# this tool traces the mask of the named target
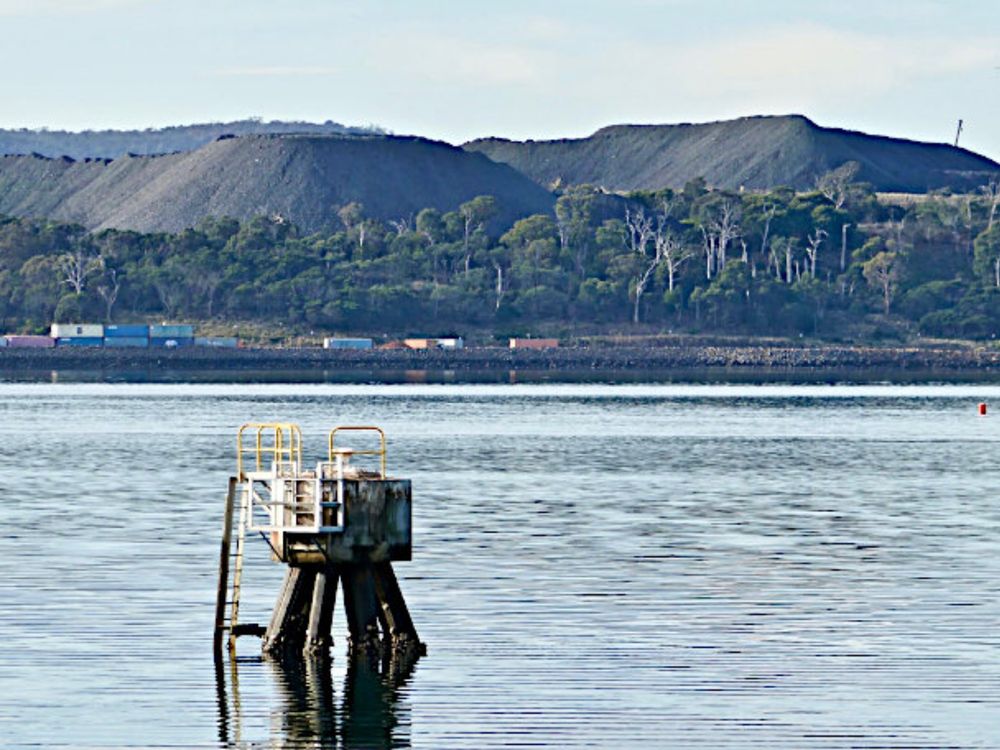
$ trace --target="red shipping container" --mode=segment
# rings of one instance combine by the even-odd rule
[[[7,336],[8,347],[15,348],[51,348],[55,346],[55,340],[48,336],[18,335]]]
[[[537,349],[558,348],[559,344],[558,339],[548,338],[531,339],[525,338],[511,338],[509,341],[509,349]]]

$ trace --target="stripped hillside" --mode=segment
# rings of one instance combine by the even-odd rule
[[[496,196],[499,222],[509,224],[520,216],[552,210],[553,196],[511,168],[447,144],[413,137],[373,136],[271,135],[220,139],[192,152],[157,156],[128,156],[113,160],[52,159],[36,155],[0,157],[0,214],[54,219],[78,223],[90,229],[117,228],[146,232],[163,231],[175,232],[194,225],[207,216],[226,216],[243,220],[255,215],[281,215],[309,233],[335,225],[337,208],[352,202],[361,203],[367,216],[382,219],[408,218],[427,206],[449,211],[479,194]]]
[[[194,150],[224,135],[278,134],[299,133],[347,135],[381,134],[378,128],[357,128],[330,121],[320,123],[275,121],[265,122],[257,118],[235,121],[174,126],[136,130],[88,130],[79,132],[44,129],[0,129],[0,155],[28,155],[34,153],[51,157],[67,156],[79,160],[87,158],[116,158],[127,154],[152,155]]]
[[[693,178],[704,177],[710,186],[727,189],[769,189],[783,184],[800,190],[814,187],[817,177],[851,160],[860,163],[857,179],[868,182],[878,191],[916,193],[942,188],[965,190],[977,187],[1000,170],[1000,164],[965,149],[821,127],[804,117],[803,116],[753,117],[702,124],[658,125],[621,125],[604,128],[587,138],[521,142],[492,138],[468,142],[463,148],[485,154],[495,161],[508,164],[540,184],[593,184],[612,190],[679,188]]]

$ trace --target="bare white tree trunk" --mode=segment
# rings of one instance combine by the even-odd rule
[[[648,260],[647,248],[654,233],[653,218],[646,215],[644,210],[641,206],[634,212],[627,206],[626,211],[626,227],[631,251],[639,257],[641,261]],[[657,261],[654,253],[653,263],[645,267],[640,272],[636,279],[633,313],[633,323],[639,323],[640,300]]]
[[[668,229],[658,228],[655,240],[656,254],[653,269],[661,263],[665,264],[667,272],[668,291],[673,292],[675,285],[675,279],[682,266],[691,256],[690,249]]]
[[[703,245],[706,261],[706,280],[712,279],[718,254],[717,247],[717,237],[713,232],[709,232],[705,227],[701,227],[703,238]]]
[[[997,209],[1000,204],[1000,179],[995,178],[990,180],[988,184],[979,188],[987,200],[989,208],[988,219],[986,231],[992,229]]]
[[[764,226],[762,234],[761,249],[761,256],[764,258],[768,257],[768,242],[771,223],[777,211],[777,205],[770,203],[763,209],[764,222]]]
[[[389,225],[393,228],[398,236],[401,236],[411,231],[412,216],[410,217],[406,217],[399,219],[393,219],[388,221]]]
[[[121,282],[116,269],[110,269],[107,274],[107,283],[97,286],[97,292],[105,302],[106,314],[106,322],[110,324],[112,321],[112,311],[117,299],[121,286]]]
[[[819,249],[827,234],[823,229],[816,228],[813,234],[807,236],[809,246],[806,250],[810,265],[810,274],[814,279],[816,276],[816,263]]]
[[[847,233],[851,223],[846,223],[842,225],[842,236],[840,262],[840,271],[844,272],[846,268]]]
[[[717,257],[716,268],[720,273],[725,267],[727,258],[726,254],[728,245],[739,236],[740,230],[741,207],[738,201],[732,200],[726,200],[722,204],[718,215],[712,223],[712,232],[716,237],[716,253]]]
[[[896,251],[902,250],[903,240],[903,232],[905,228],[905,216],[897,222],[891,222],[891,225],[895,232]]]
[[[495,289],[495,310],[499,310],[503,298],[505,294],[505,281],[502,266],[498,263],[494,263],[497,274]]]
[[[100,257],[88,254],[82,250],[76,250],[58,257],[57,266],[63,277],[62,282],[70,286],[76,294],[81,294],[85,287],[87,278],[103,267],[103,261]]]
[[[819,192],[832,202],[837,210],[841,209],[845,203],[850,193],[850,187],[860,168],[860,164],[855,161],[848,161],[819,178],[816,186]]]

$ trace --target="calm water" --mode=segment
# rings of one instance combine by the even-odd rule
[[[1000,746],[1000,416],[976,417],[977,401],[1000,402],[997,386],[449,386],[0,384],[2,527],[0,531],[0,746],[300,746],[474,748],[507,746],[717,748],[992,748]],[[216,673],[211,651],[216,561],[226,477],[232,471],[234,428],[246,419],[299,421],[316,456],[325,430],[338,423],[380,423],[390,435],[390,468],[415,482],[415,557],[395,567],[428,653],[410,672],[391,677],[345,663],[343,613],[337,612],[333,667],[315,663],[283,666],[254,658],[257,640],[241,639],[241,659]],[[266,621],[282,573],[259,544],[250,547],[242,619]]]

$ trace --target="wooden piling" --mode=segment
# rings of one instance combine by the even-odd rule
[[[300,649],[305,641],[316,576],[316,570],[309,568],[289,567],[271,619],[264,636],[263,649],[265,653],[274,653],[282,649]]]
[[[329,566],[316,572],[312,598],[306,632],[304,650],[310,654],[322,652],[332,645],[331,627],[339,575],[338,569],[334,566]]]
[[[228,590],[230,553],[234,504],[237,482],[235,477],[230,477],[227,492],[224,511],[223,531],[220,552],[214,636],[213,637],[213,651],[218,655],[221,651],[224,632],[226,628],[226,609]]]
[[[373,564],[372,569],[375,588],[386,624],[386,631],[394,643],[400,638],[412,639],[415,644],[420,642],[414,625],[390,562],[384,561]]]
[[[371,565],[359,564],[348,564],[343,566],[341,572],[344,594],[344,604],[349,633],[350,651],[365,650],[377,647],[379,642],[378,633],[381,610],[375,588],[374,578]]]

